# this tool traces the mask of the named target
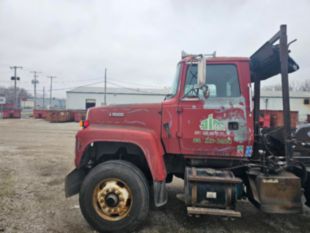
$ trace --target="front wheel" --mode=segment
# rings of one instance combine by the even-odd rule
[[[79,199],[81,211],[84,217],[90,225],[100,232],[129,232],[134,230],[147,216],[149,209],[149,191],[147,182],[142,172],[134,165],[128,162],[119,160],[117,161],[110,161],[97,165],[87,176],[83,182],[80,192],[80,197]]]

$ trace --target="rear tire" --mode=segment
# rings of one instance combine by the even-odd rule
[[[91,226],[100,232],[132,232],[138,225],[142,223],[147,216],[149,209],[149,193],[148,184],[144,175],[136,166],[129,162],[118,160],[111,161],[108,161],[98,165],[87,175],[81,187],[79,199],[81,211],[84,217]]]

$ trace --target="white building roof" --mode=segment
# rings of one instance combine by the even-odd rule
[[[107,87],[107,94],[124,94],[143,95],[164,95],[168,94],[169,90],[170,89],[150,89],[130,88],[119,88]],[[67,91],[67,93],[84,93],[99,94],[103,94],[104,92],[104,87],[78,87],[71,90]]]
[[[132,87],[125,88],[121,88],[107,87],[107,94],[124,94],[143,95],[166,95],[170,92],[168,88],[162,89],[152,89],[130,88]],[[103,94],[104,92],[104,87],[89,87],[85,86],[87,87],[78,87],[71,90],[67,91],[67,93],[84,93],[99,94]],[[266,98],[282,98],[282,93],[283,92],[279,91],[261,90],[261,97]],[[296,91],[290,91],[290,97],[293,98],[310,98],[310,92]]]

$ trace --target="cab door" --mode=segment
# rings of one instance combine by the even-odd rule
[[[202,91],[192,89],[197,82],[197,64],[188,64],[187,68],[185,81],[183,87],[183,96],[180,100],[179,113],[179,137],[180,149],[183,154],[190,155],[213,156],[236,156],[240,157],[245,155],[245,153],[252,154],[252,148],[249,142],[250,134],[247,125],[247,115],[246,100],[240,88],[238,70],[236,64],[208,64],[206,68],[206,83],[208,87],[208,96],[203,96]]]

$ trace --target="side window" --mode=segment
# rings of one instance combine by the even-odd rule
[[[181,64],[178,64],[177,67],[174,79],[169,91],[168,96],[167,94],[166,99],[173,98],[171,97],[175,96],[178,90],[178,86],[180,78],[179,75],[180,77],[181,68]]]
[[[238,97],[241,95],[240,90],[238,77],[237,70],[235,65],[223,64],[208,64],[206,68],[206,83],[209,89],[209,93],[210,97]],[[197,64],[190,64],[188,67],[187,72],[185,88],[185,93],[189,97],[197,97],[197,93],[191,91],[194,87],[197,82]]]
[[[187,69],[186,78],[184,93],[185,96],[190,97],[197,97],[197,95],[193,90],[194,87],[197,82],[197,74],[198,76],[197,69],[197,65],[195,64],[189,64]]]

